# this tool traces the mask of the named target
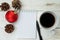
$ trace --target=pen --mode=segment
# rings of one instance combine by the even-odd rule
[[[39,21],[36,21],[36,25],[38,33],[40,40],[43,40],[40,30],[40,28],[38,22]]]

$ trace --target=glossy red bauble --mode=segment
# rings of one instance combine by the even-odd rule
[[[16,20],[17,22],[18,16],[19,15],[12,10],[11,10],[7,12],[5,16],[6,20],[11,23],[15,22]]]

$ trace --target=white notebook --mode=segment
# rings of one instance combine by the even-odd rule
[[[0,12],[0,40],[16,40],[20,38],[36,38],[36,12],[32,11],[22,11],[19,13],[19,17],[16,23],[13,23],[15,27],[15,28],[14,32],[9,34],[5,32],[4,28],[5,30],[5,25],[10,23],[8,22],[7,22],[5,18],[5,13],[7,12],[2,12],[4,11]]]

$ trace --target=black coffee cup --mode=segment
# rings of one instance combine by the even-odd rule
[[[55,17],[52,12],[48,11],[44,12],[43,12],[39,19],[39,21],[42,26],[42,27],[47,28],[48,28],[52,27],[55,23],[56,19],[55,21]]]

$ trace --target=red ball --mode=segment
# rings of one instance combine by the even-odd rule
[[[12,10],[11,10],[7,12],[5,16],[6,20],[11,23],[15,22],[16,20],[17,22],[18,16],[19,15]]]

